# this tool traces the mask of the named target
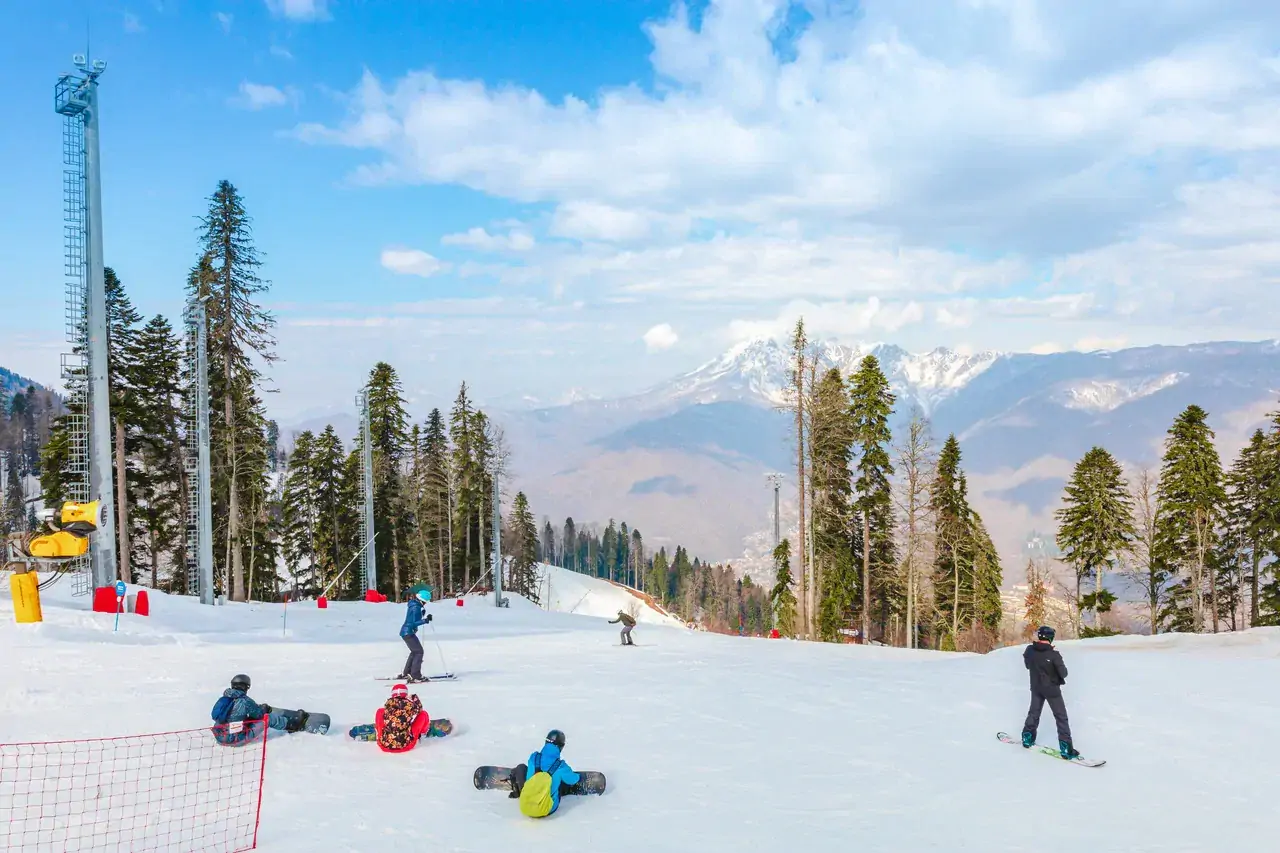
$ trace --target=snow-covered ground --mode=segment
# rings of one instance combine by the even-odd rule
[[[405,651],[396,635],[403,613],[395,604],[289,605],[286,632],[281,605],[229,605],[215,609],[156,594],[150,617],[125,616],[116,635],[109,616],[89,613],[62,583],[46,593],[43,625],[16,625],[6,582],[0,592],[0,742],[140,733],[208,725],[211,704],[234,672],[249,672],[258,701],[330,713],[334,724],[330,736],[293,735],[270,742],[259,848],[266,853],[559,850],[623,853],[662,851],[1081,851],[1258,851],[1274,849],[1274,751],[1270,746],[1280,710],[1280,632],[1265,629],[1227,637],[1124,638],[1065,643],[1061,647],[1072,674],[1065,692],[1081,752],[1110,761],[1103,769],[1087,769],[997,743],[996,730],[1017,731],[1025,711],[1026,679],[1017,648],[976,656],[725,637],[641,621],[635,649],[619,649],[616,629],[596,616],[542,610],[516,597],[505,610],[479,599],[433,604],[435,634],[426,628],[427,670],[439,667],[433,636],[459,680],[420,688],[429,712],[455,721],[456,733],[397,757],[344,737],[349,725],[370,721],[388,690],[372,677],[397,673]],[[518,764],[554,726],[567,732],[566,758],[576,767],[606,772],[610,791],[601,798],[570,798],[553,819],[528,821],[502,793],[474,791],[470,777],[477,764]],[[1041,740],[1053,737],[1047,710]]]

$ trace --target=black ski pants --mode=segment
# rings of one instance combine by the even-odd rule
[[[419,679],[423,677],[421,670],[424,657],[424,648],[416,635],[410,634],[402,638],[409,649],[409,653],[403,673],[412,678]]]
[[[1036,690],[1032,690],[1029,710],[1024,725],[1023,733],[1030,733],[1034,736],[1038,731],[1043,705],[1047,702],[1054,716],[1059,741],[1071,745],[1072,739],[1066,707],[1063,698],[1060,693],[1046,695]]]

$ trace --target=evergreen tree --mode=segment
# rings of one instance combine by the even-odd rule
[[[419,513],[423,529],[428,532],[427,560],[434,566],[438,587],[442,592],[452,592],[452,578],[447,579],[446,568],[452,565],[452,544],[450,540],[450,470],[449,439],[443,416],[438,408],[433,408],[428,417],[422,436],[423,491]]]
[[[358,550],[356,543],[358,533],[355,509],[358,505],[358,486],[351,479],[349,458],[345,453],[340,440],[330,424],[314,441],[309,455],[310,489],[314,517],[312,555],[315,568],[313,583],[321,590],[330,584]],[[349,583],[340,590],[356,592],[359,584]]]
[[[857,608],[859,579],[855,565],[856,544],[855,531],[851,510],[852,491],[851,454],[856,432],[847,388],[839,370],[831,369],[825,373],[815,389],[810,408],[809,448],[813,498],[810,531],[813,543],[813,580],[818,589],[817,611],[819,636],[828,640],[837,639],[839,630],[850,621]]]
[[[632,529],[631,533],[629,554],[632,562],[632,568],[633,578],[631,582],[643,591],[645,587],[643,578],[645,562],[643,539],[639,529]]]
[[[453,449],[451,466],[455,483],[452,513],[452,525],[455,539],[454,546],[462,564],[463,571],[462,588],[470,589],[473,569],[473,542],[476,537],[476,520],[483,511],[484,476],[477,454],[479,437],[475,434],[476,412],[467,394],[467,385],[463,383],[454,404],[450,418],[450,442]],[[476,550],[477,561],[480,552]]]
[[[296,436],[285,474],[282,502],[283,527],[282,534],[282,553],[295,589],[316,589],[318,580],[315,575],[316,508],[314,502],[315,473],[311,470],[314,438],[312,431],[304,431]]]
[[[1206,569],[1212,607],[1210,611],[1215,632],[1218,626],[1217,589],[1209,556],[1215,545],[1217,528],[1225,498],[1220,461],[1213,443],[1214,434],[1207,424],[1207,414],[1200,406],[1192,405],[1179,415],[1168,432],[1158,488],[1158,550],[1163,560],[1184,573],[1186,582],[1184,593],[1177,596],[1175,607],[1190,605],[1189,625],[1194,632],[1203,631],[1205,612],[1204,604]],[[1179,624],[1188,624],[1188,619],[1174,617]]]
[[[775,625],[781,637],[794,638],[796,631],[796,597],[792,589],[793,581],[790,569],[790,542],[784,538],[773,552],[775,572],[775,584],[769,596],[771,602]]]
[[[109,402],[112,424],[113,466],[117,548],[117,578],[131,583],[135,581],[131,567],[133,555],[132,523],[129,511],[141,496],[141,471],[132,462],[137,450],[140,415],[138,409],[147,393],[146,386],[141,384],[137,375],[137,339],[141,317],[134,308],[114,270],[108,266],[104,271],[107,336]]]
[[[536,555],[538,544],[538,530],[526,496],[523,492],[518,492],[514,500],[509,526],[514,541],[503,550],[509,550],[511,562],[509,585],[512,591],[538,603],[538,576]]]
[[[665,606],[670,603],[670,583],[669,579],[670,567],[665,547],[660,549],[654,556],[649,581],[646,585],[652,595]]]
[[[1249,613],[1248,624],[1252,628],[1260,623],[1260,579],[1264,563],[1268,558],[1274,530],[1275,507],[1266,494],[1269,461],[1268,442],[1261,429],[1255,431],[1249,442],[1241,451],[1226,475],[1225,484],[1228,497],[1224,522],[1224,537],[1228,542],[1228,551],[1236,561],[1243,561],[1244,579],[1248,586]]]
[[[1096,445],[1078,462],[1066,487],[1062,507],[1054,513],[1059,523],[1056,541],[1066,561],[1074,567],[1077,580],[1077,610],[1090,609],[1094,615],[1093,633],[1101,631],[1100,615],[1109,611],[1116,597],[1105,588],[1104,575],[1107,568],[1113,567],[1130,548],[1135,534],[1132,501],[1120,466],[1108,451]],[[1093,591],[1082,598],[1080,585],[1084,579],[1092,579]]]
[[[544,525],[542,531],[542,537],[540,551],[540,556],[543,562],[550,564],[556,565],[558,557],[557,553],[555,537],[555,531],[549,519],[544,518]]]
[[[404,497],[401,466],[406,449],[409,445],[408,418],[400,380],[394,368],[385,362],[378,362],[371,372],[366,389],[369,412],[373,462],[375,541],[371,547],[376,556],[376,564],[384,569],[379,574],[380,591],[398,600],[406,586],[402,562],[402,549],[409,538],[405,527],[407,506]]]
[[[562,537],[563,547],[563,555],[562,566],[575,571],[582,571],[577,558],[577,550],[576,545],[578,537],[576,526],[572,517],[567,517],[564,524]]]
[[[873,591],[877,600],[874,612],[879,621],[880,635],[884,637],[890,612],[896,614],[904,610],[902,592],[896,585],[893,573],[896,559],[890,478],[894,475],[888,449],[891,438],[888,422],[893,410],[895,397],[876,357],[868,354],[862,361],[852,381],[852,415],[854,439],[858,445],[854,511],[861,522],[862,542],[860,586],[862,590],[861,630],[864,639],[870,639],[873,613]]]
[[[961,613],[969,574],[965,571],[964,561],[967,549],[969,511],[960,468],[961,453],[957,439],[952,433],[947,438],[939,455],[930,496],[931,511],[934,517],[935,562],[934,567],[934,585],[936,609],[940,630],[943,636],[949,638],[950,648],[954,649],[960,625],[964,620]],[[945,642],[938,647],[947,647]]]
[[[606,578],[612,581],[616,580],[616,576],[618,553],[618,533],[614,519],[611,518],[601,540],[601,552],[602,559],[599,577]]]
[[[267,421],[267,433],[266,437],[267,445],[267,452],[269,471],[274,472],[279,471],[281,459],[280,460],[279,439],[279,428],[278,423],[274,420]]]
[[[274,362],[273,316],[256,301],[269,287],[257,274],[262,264],[253,242],[251,222],[237,189],[224,179],[209,199],[210,207],[200,226],[201,255],[189,278],[188,291],[206,301],[210,379],[211,435],[215,447],[214,486],[215,528],[225,531],[225,543],[214,552],[232,600],[246,600],[245,572],[246,542],[243,535],[249,513],[243,502],[247,486],[264,472],[247,469],[247,459],[255,454],[245,451],[244,444],[254,444],[262,431],[262,417],[255,390],[261,379],[257,364],[269,365]]]

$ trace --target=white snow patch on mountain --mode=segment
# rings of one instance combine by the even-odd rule
[[[1070,409],[1097,412],[1109,412],[1135,400],[1148,396],[1175,385],[1190,375],[1186,373],[1175,371],[1158,376],[1137,379],[1085,380],[1074,382],[1062,388],[1055,396],[1055,401]]]

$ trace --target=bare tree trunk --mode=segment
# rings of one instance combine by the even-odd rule
[[[862,595],[861,634],[864,642],[870,641],[870,609],[871,595],[870,535],[869,514],[864,508],[862,515],[863,525],[863,550]]]
[[[479,523],[478,532],[479,558],[479,572],[481,577],[484,577],[487,569],[485,546],[484,506],[484,502],[482,498],[477,509]]]
[[[158,589],[158,569],[159,557],[157,549],[156,536],[155,530],[153,528],[149,533],[149,546],[151,566],[151,585],[152,589]]]
[[[117,504],[117,537],[118,579],[132,584],[130,529],[129,524],[129,503],[127,491],[127,461],[125,443],[125,424],[122,416],[116,415],[115,421],[116,496]]]

